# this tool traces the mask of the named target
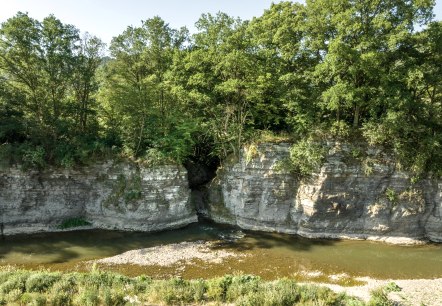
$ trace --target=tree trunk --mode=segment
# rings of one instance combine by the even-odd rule
[[[360,107],[358,104],[355,108],[354,112],[353,127],[353,128],[357,128],[359,125],[360,108]]]

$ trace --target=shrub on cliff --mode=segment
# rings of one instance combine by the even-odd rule
[[[325,159],[326,149],[320,143],[316,142],[310,138],[308,139],[303,139],[295,143],[290,149],[289,165],[288,166],[289,170],[301,176],[307,176],[320,169],[321,166]]]

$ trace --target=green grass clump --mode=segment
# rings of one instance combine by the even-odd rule
[[[368,304],[370,306],[391,306],[395,305],[393,301],[392,301],[388,298],[388,294],[391,292],[398,292],[402,290],[396,283],[392,282],[389,283],[383,287],[378,288],[371,291],[371,298]]]
[[[71,218],[63,221],[58,227],[60,229],[66,229],[84,226],[90,226],[91,224],[91,223],[81,218]]]
[[[88,273],[66,273],[42,271],[29,272],[29,271],[0,268],[0,305],[7,305],[11,304],[24,305],[127,305],[135,304],[146,305],[193,305],[216,304],[265,306],[282,305],[365,305],[362,301],[349,297],[344,294],[338,294],[326,288],[308,285],[300,285],[291,279],[282,279],[270,282],[264,281],[257,276],[247,275],[230,275],[206,280],[202,279],[186,280],[179,278],[174,278],[166,280],[154,280],[145,276],[131,278],[110,272],[106,272],[95,269]]]
[[[42,292],[46,291],[51,288],[53,284],[61,279],[61,275],[59,274],[50,273],[46,272],[39,272],[41,273],[36,273],[31,275],[26,281],[26,291],[29,292]]]

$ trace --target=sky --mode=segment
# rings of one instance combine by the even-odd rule
[[[262,15],[265,9],[269,8],[272,2],[280,2],[280,0],[181,0],[0,0],[0,22],[4,22],[19,11],[26,12],[35,19],[41,20],[49,14],[53,14],[64,23],[72,24],[83,32],[88,32],[98,37],[109,44],[112,38],[120,34],[130,25],[139,26],[142,20],[146,20],[155,16],[159,16],[173,28],[188,27],[191,32],[195,31],[194,24],[203,13],[214,13],[221,11],[233,16],[246,20]],[[437,20],[442,20],[442,0],[436,0],[436,6],[434,10]]]

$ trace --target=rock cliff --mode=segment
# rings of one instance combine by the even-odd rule
[[[255,148],[255,153],[245,152],[240,160],[226,165],[219,170],[216,178],[199,198],[199,211],[216,222],[234,224],[246,229],[282,232],[315,238],[340,238],[380,240],[392,243],[417,243],[423,240],[442,241],[442,181],[427,179],[417,181],[406,173],[396,170],[395,163],[379,150],[369,148],[365,153],[364,162],[354,157],[353,147],[329,143],[329,150],[322,168],[308,178],[300,179],[284,170],[284,162],[289,156],[289,144],[262,144]]]
[[[190,191],[188,187],[187,172],[183,167],[173,166],[166,166],[146,168],[128,162],[118,163],[108,162],[76,170],[61,170],[49,169],[45,171],[29,171],[23,172],[17,168],[11,168],[0,171],[0,221],[3,225],[3,231],[5,235],[12,234],[55,230],[63,221],[71,219],[84,219],[90,222],[93,227],[110,229],[152,231],[173,228],[186,225],[197,221],[196,214],[189,201]]]
[[[290,144],[261,144],[245,152],[239,161],[226,162],[218,171],[212,182],[204,186],[194,183],[191,197],[186,169],[178,166],[144,167],[128,162],[113,163],[109,162],[74,170],[21,171],[17,167],[0,171],[0,220],[5,234],[25,233],[56,230],[63,221],[71,219],[84,219],[90,222],[92,227],[110,229],[152,231],[179,227],[197,221],[194,204],[199,213],[217,222],[235,225],[245,229],[282,232],[315,238],[339,238],[380,240],[392,243],[416,243],[427,240],[442,242],[442,181],[433,179],[418,180],[399,170],[388,155],[377,149],[365,148],[361,159],[355,147],[334,143],[328,144],[329,150],[321,169],[307,178],[300,178],[285,170],[284,160],[288,159]]]

